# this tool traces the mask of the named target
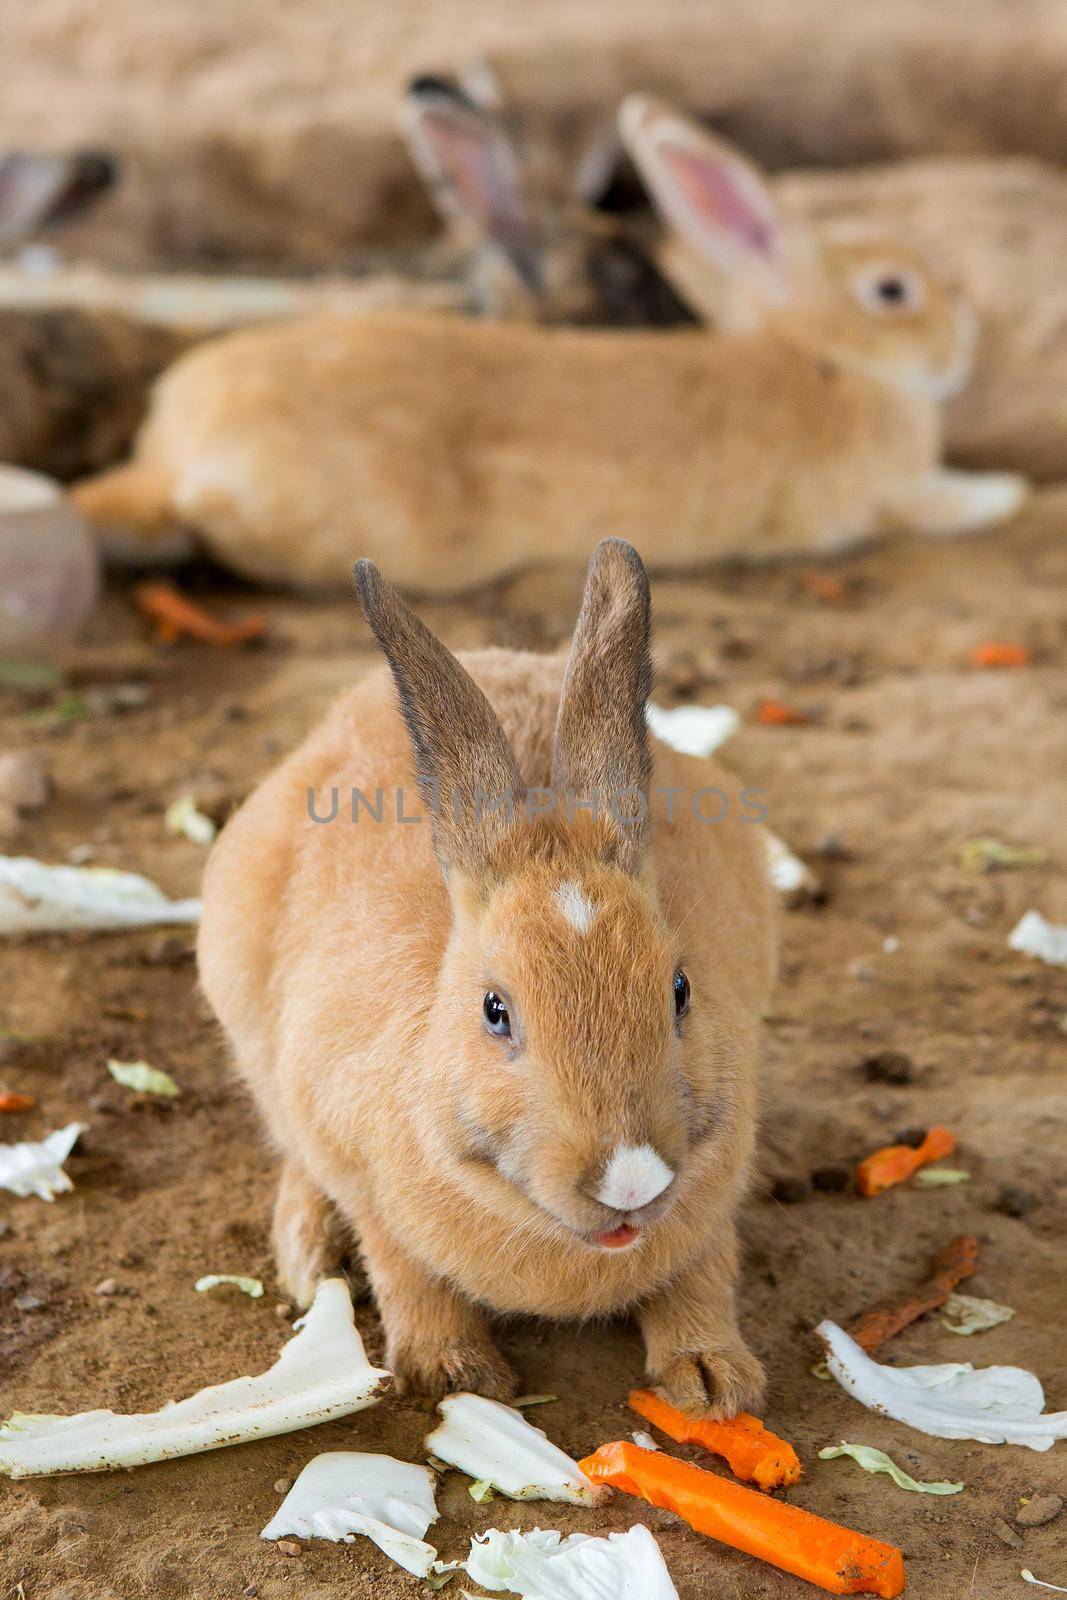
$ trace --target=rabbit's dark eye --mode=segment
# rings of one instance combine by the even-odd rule
[[[483,999],[483,1013],[488,1030],[494,1035],[507,1038],[511,1036],[511,1024],[508,1009],[500,997],[494,991],[488,991]]]
[[[907,270],[884,266],[859,273],[853,281],[853,292],[864,309],[879,315],[914,312],[921,309],[925,300],[925,285],[920,274]]]
[[[882,302],[888,305],[902,304],[908,297],[908,286],[902,278],[894,276],[889,276],[879,280],[876,286],[877,293]]]
[[[675,1013],[676,1020],[680,1020],[689,1012],[691,993],[690,983],[687,976],[683,970],[679,969],[674,975],[673,986]]]

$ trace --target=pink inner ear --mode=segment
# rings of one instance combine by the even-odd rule
[[[664,144],[659,147],[660,158],[668,169],[681,196],[701,226],[727,231],[751,250],[768,257],[776,255],[776,230],[773,216],[767,207],[760,205],[761,196],[746,180],[742,169],[732,169],[726,164],[717,165],[705,158],[693,155],[677,146]]]
[[[449,116],[436,114],[432,111],[423,115],[422,124],[424,133],[444,174],[456,192],[463,210],[483,227],[488,227],[490,210],[490,182],[486,144],[481,131],[465,127]]]

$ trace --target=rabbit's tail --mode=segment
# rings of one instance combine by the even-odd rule
[[[169,564],[186,559],[192,553],[194,541],[175,519],[171,504],[171,486],[168,476],[155,467],[136,459],[76,484],[69,493],[74,504],[93,526],[97,541],[109,565],[126,566]]]

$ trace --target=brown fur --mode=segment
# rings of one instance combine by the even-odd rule
[[[759,1021],[773,972],[774,917],[757,828],[742,821],[734,779],[657,745],[653,783],[726,790],[732,803],[723,824],[701,825],[680,801],[671,822],[654,809],[648,849],[619,864],[620,822],[558,811],[493,831],[479,860],[476,828],[456,851],[429,826],[347,821],[348,791],[384,788],[389,819],[397,785],[417,810],[412,746],[389,674],[376,672],[343,697],[300,749],[263,783],[223,832],[208,864],[200,945],[201,978],[286,1165],[275,1230],[282,1281],[304,1302],[328,1253],[320,1247],[325,1196],[358,1237],[385,1326],[389,1361],[404,1384],[510,1393],[515,1380],[492,1343],[485,1312],[584,1318],[635,1308],[645,1333],[650,1372],[685,1406],[726,1413],[756,1399],[761,1376],[734,1323],[735,1207],[748,1177],[754,1142]],[[597,687],[574,661],[568,679],[582,705],[560,713],[563,660],[487,650],[450,669],[451,731],[429,758],[444,789],[490,702],[525,784],[547,785],[555,756],[574,771],[583,745],[602,766],[610,731],[596,722]],[[636,558],[611,541],[596,555],[576,650],[591,659],[604,643],[598,594],[610,589],[624,623],[601,663],[622,699],[640,690],[647,630]],[[677,1173],[668,1191],[644,1210],[642,1236],[626,1250],[602,1249],[592,1237],[623,1219],[586,1192],[618,1141],[650,1142]],[[410,668],[411,625],[401,601],[376,577],[364,604],[392,659]],[[520,1044],[489,1035],[480,1010],[486,988],[508,995]],[[557,889],[577,882],[597,911],[583,934],[559,913]],[[327,826],[308,820],[307,790],[324,802],[332,785],[342,791],[340,817]],[[692,1011],[675,1026],[671,975],[681,963],[692,981]],[[417,675],[407,670],[407,713],[423,701]]]

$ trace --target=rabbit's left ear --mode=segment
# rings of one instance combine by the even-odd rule
[[[580,806],[595,813],[610,841],[613,858],[627,871],[636,875],[643,864],[650,832],[650,789],[652,765],[645,711],[651,686],[651,602],[647,575],[637,550],[621,539],[605,539],[596,547],[588,571],[582,604],[564,676],[553,750],[552,783],[558,809]]]
[[[779,304],[789,298],[790,288],[785,236],[779,214],[760,172],[734,148],[665,103],[643,94],[632,94],[623,101],[617,118],[621,137],[667,223],[711,266],[732,278],[745,279],[768,304]]]
[[[447,77],[423,74],[410,82],[403,105],[402,125],[411,155],[444,222],[463,225],[480,240],[491,240],[512,256],[523,258],[528,251],[531,223],[521,161],[488,87],[477,100],[467,87]]]
[[[115,178],[115,162],[105,154],[89,151],[60,155],[44,152],[13,151],[0,158],[0,245],[14,245],[31,236],[47,224],[73,216],[111,186]]]

